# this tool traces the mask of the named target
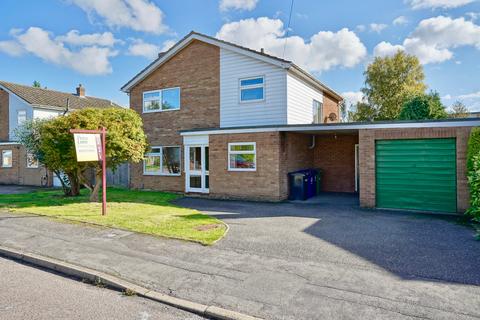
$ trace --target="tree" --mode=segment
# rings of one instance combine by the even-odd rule
[[[399,117],[400,120],[416,120],[439,119],[444,119],[448,117],[448,115],[441,101],[439,94],[436,92],[432,92],[429,94],[423,94],[408,98],[404,103]]]
[[[469,114],[469,110],[467,106],[465,106],[462,102],[458,101],[456,101],[452,106],[451,108],[450,117],[455,118],[467,118]]]
[[[365,77],[365,86],[362,90],[366,99],[366,104],[362,104],[360,109],[365,111],[357,115],[358,120],[393,120],[398,118],[404,101],[409,97],[416,96],[425,92],[426,86],[423,82],[425,78],[423,68],[416,56],[406,54],[402,51],[398,51],[393,57],[376,57],[374,61],[369,65],[364,73]],[[367,116],[372,118],[365,118]]]
[[[356,106],[350,111],[348,113],[348,118],[349,122],[368,121],[372,121],[374,120],[376,115],[374,109],[370,107],[370,105],[364,102],[357,102]]]
[[[77,186],[81,183],[91,191],[90,201],[98,201],[98,192],[101,185],[102,168],[99,162],[77,162],[75,152],[73,134],[70,133],[70,129],[81,129],[96,130],[102,127],[107,127],[106,151],[107,167],[115,170],[118,165],[127,161],[138,162],[142,160],[147,147],[146,138],[140,116],[132,110],[119,108],[112,108],[100,109],[86,108],[69,114],[65,116],[60,116],[49,121],[42,125],[40,131],[40,148],[43,155],[43,162],[49,169],[63,171],[71,181],[73,195],[78,194]],[[90,168],[94,169],[96,178],[93,185],[85,178],[85,171]]]
[[[41,86],[40,82],[35,80],[36,81],[34,81],[32,86],[36,88],[41,88]]]

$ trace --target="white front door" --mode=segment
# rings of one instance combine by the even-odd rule
[[[192,192],[209,193],[209,149],[208,145],[185,145],[185,162],[186,184],[186,192]]]

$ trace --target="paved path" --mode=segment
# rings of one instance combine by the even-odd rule
[[[40,189],[42,188],[38,187],[30,186],[12,185],[0,185],[0,194],[17,194],[26,193]]]
[[[159,291],[197,302],[218,306],[269,319],[419,319],[469,319],[480,318],[480,241],[474,240],[474,231],[447,218],[403,213],[361,210],[351,200],[340,198],[315,205],[232,202],[183,198],[179,204],[200,209],[224,220],[231,226],[226,238],[210,248],[192,243],[139,235],[123,231],[56,222],[45,218],[24,215],[0,214],[0,244],[53,257],[111,273]]]
[[[90,319],[141,320],[199,320],[204,318],[149,300],[133,296],[128,297],[119,292],[100,288],[73,280],[9,260],[0,258],[0,319],[5,320],[31,319],[40,320],[57,320],[72,319],[86,320]]]

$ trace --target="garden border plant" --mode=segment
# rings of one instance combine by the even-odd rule
[[[467,158],[467,172],[468,182],[470,190],[470,207],[466,213],[475,221],[480,222],[480,126],[472,129],[469,139],[468,143]]]

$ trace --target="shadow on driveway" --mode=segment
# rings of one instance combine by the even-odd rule
[[[193,198],[184,198],[177,201],[180,205],[200,210],[223,220],[230,225],[230,232],[226,239],[219,243],[219,246],[250,251],[254,253],[291,258],[300,258],[306,261],[338,261],[353,260],[353,263],[360,263],[364,259],[387,271],[392,273],[403,279],[422,279],[452,283],[480,285],[480,242],[475,239],[475,230],[463,223],[463,217],[432,215],[399,211],[375,210],[362,209],[358,207],[358,200],[354,195],[344,194],[326,194],[323,199],[315,199],[314,203],[260,203],[252,202],[212,200]],[[355,256],[347,255],[341,250],[345,250]]]

